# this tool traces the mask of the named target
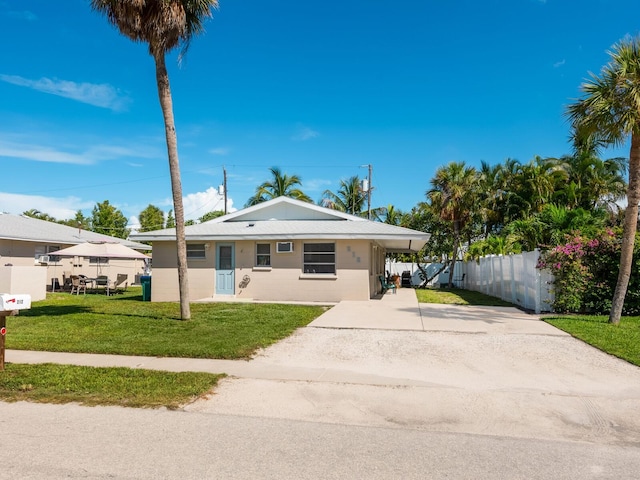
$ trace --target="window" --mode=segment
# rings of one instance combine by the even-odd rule
[[[271,266],[271,257],[270,253],[271,249],[270,250],[271,245],[269,243],[263,244],[256,244],[256,266]]]
[[[335,259],[335,243],[304,243],[304,249],[303,272],[306,273],[332,274],[336,274]]]
[[[89,257],[89,263],[92,264],[108,264],[109,262],[109,258],[105,257]]]
[[[206,259],[206,251],[205,244],[187,244],[187,259]]]
[[[41,256],[48,256],[49,258],[48,263],[55,263],[59,261],[60,257],[54,255],[51,253],[61,249],[61,247],[56,245],[45,245],[41,246],[35,246],[35,259],[37,264]]]

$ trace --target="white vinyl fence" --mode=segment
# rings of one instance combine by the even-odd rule
[[[551,289],[553,277],[550,273],[536,268],[539,256],[539,250],[515,255],[492,255],[480,258],[479,262],[474,261],[458,262],[454,271],[455,277],[460,281],[455,283],[462,288],[481,292],[504,300],[536,313],[552,311],[551,307],[554,297]]]

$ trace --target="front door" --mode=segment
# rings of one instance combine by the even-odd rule
[[[216,248],[216,294],[221,295],[234,295],[234,275],[235,271],[234,258],[234,244],[230,243],[219,243]]]

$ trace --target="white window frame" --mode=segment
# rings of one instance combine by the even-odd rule
[[[186,245],[187,253],[187,260],[206,260],[206,244],[202,243],[189,243]]]
[[[272,266],[271,259],[272,256],[271,251],[271,243],[256,243],[256,249],[255,266],[259,268],[269,268]],[[262,245],[268,247],[268,253],[260,252],[259,250]],[[266,258],[266,263],[261,263],[260,258]]]

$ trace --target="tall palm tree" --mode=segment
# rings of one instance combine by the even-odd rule
[[[363,191],[360,178],[357,176],[353,176],[346,180],[340,180],[339,189],[335,193],[329,190],[325,190],[321,202],[322,206],[354,215],[362,216],[367,199],[366,193]]]
[[[301,178],[297,175],[289,175],[285,174],[277,167],[270,167],[270,171],[272,175],[271,179],[264,182],[257,187],[254,196],[250,197],[245,206],[252,206],[280,196],[284,196],[311,203],[312,199],[296,186],[301,185]]]
[[[425,193],[434,211],[439,212],[440,218],[451,223],[453,234],[453,242],[452,263],[449,276],[449,287],[453,285],[454,269],[458,254],[463,230],[467,223],[472,217],[478,207],[478,197],[477,193],[478,175],[475,168],[466,166],[465,162],[452,162],[447,165],[438,169],[431,181],[432,188]]]
[[[628,206],[625,212],[619,272],[608,322],[615,324],[619,323],[629,282],[632,264],[634,244],[638,218],[638,205],[640,201],[640,37],[628,37],[616,44],[609,53],[610,62],[602,68],[600,75],[591,74],[591,79],[582,84],[581,90],[585,95],[567,108],[567,115],[571,122],[573,139],[593,145],[622,145],[630,136],[631,142],[629,158],[629,181],[627,191]]]
[[[183,55],[187,49],[193,36],[202,32],[204,20],[212,16],[212,10],[218,6],[218,0],[91,0],[92,8],[107,17],[108,21],[117,27],[120,33],[134,41],[148,44],[150,54],[155,62],[157,87],[164,120],[175,217],[181,318],[188,321],[191,317],[189,299],[184,213],[176,134],[169,79],[165,61],[165,54],[181,45]]]

